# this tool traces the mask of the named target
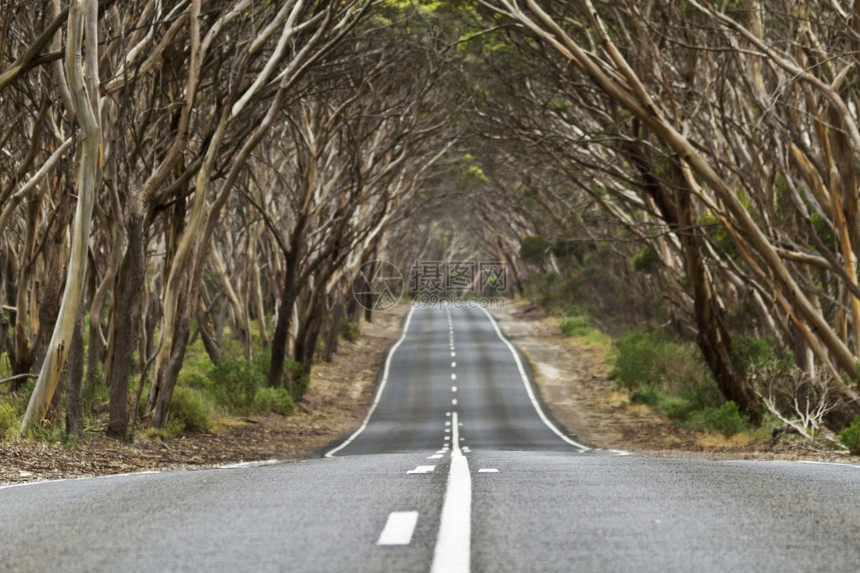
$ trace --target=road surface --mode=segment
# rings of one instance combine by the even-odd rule
[[[559,430],[535,398],[525,364],[486,312],[478,308],[417,308],[408,315],[403,336],[389,352],[371,413],[359,430],[330,449],[322,459],[245,465],[200,471],[141,474],[0,487],[0,571],[107,571],[496,572],[724,572],[857,571],[860,567],[860,468],[851,465],[780,462],[722,462],[649,458],[593,449]]]

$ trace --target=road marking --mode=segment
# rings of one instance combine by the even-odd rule
[[[457,403],[458,403],[456,398],[455,398],[453,399],[452,400],[452,405],[457,405]]]
[[[428,459],[438,459],[443,457],[443,454],[435,454],[425,458]]]
[[[376,545],[408,545],[411,541],[414,530],[416,526],[419,514],[417,511],[405,511],[401,512],[391,512],[381,533]]]
[[[456,361],[452,361],[451,366],[452,368],[456,368]]]
[[[468,573],[470,569],[471,513],[471,479],[467,460],[458,446],[459,439],[457,417],[456,411],[453,415],[454,423],[454,444],[451,454],[451,462],[440,522],[430,573]]]
[[[451,354],[452,359],[454,357],[456,357],[456,352],[452,351]]]
[[[479,469],[478,473],[498,473],[499,471],[498,469],[492,468],[481,468],[483,469]]]
[[[407,471],[407,474],[424,474],[431,473],[435,470],[435,465],[419,465],[413,470]]]
[[[455,381],[456,379],[457,381],[457,375],[455,374],[451,374],[451,380]]]
[[[370,419],[378,405],[388,380],[392,358],[397,350],[405,339],[407,334],[415,308],[414,306],[410,308],[403,330],[402,335],[389,352],[384,365],[383,376],[373,402],[361,426],[345,441],[335,448],[326,453],[324,457],[331,458],[336,453],[347,446],[358,436],[364,431],[368,424]]]
[[[512,355],[517,366],[518,371],[529,398],[534,408],[541,419],[548,428],[560,438],[567,443],[577,448],[581,452],[589,451],[591,448],[572,439],[564,434],[551,422],[543,411],[537,399],[529,381],[522,362],[516,350],[510,342],[503,334],[500,329],[497,322],[492,316],[486,308],[479,307],[489,319],[499,339],[505,344]]]
[[[451,388],[452,392],[457,392],[457,386],[452,386]]]

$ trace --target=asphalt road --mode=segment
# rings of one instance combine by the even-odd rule
[[[595,450],[558,431],[534,399],[525,364],[482,310],[462,309],[417,309],[409,316],[404,337],[390,350],[372,413],[361,429],[319,459],[198,471],[144,474],[0,487],[0,571],[327,571],[638,572],[734,572],[860,571],[860,500],[860,468],[850,465],[777,462],[718,462],[649,458]]]

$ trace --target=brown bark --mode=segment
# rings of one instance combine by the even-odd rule
[[[733,368],[731,357],[731,338],[720,309],[714,297],[714,286],[703,260],[701,246],[701,232],[696,224],[691,198],[692,193],[676,166],[676,199],[678,218],[678,237],[683,245],[686,262],[687,275],[692,287],[694,298],[694,312],[698,331],[696,342],[724,397],[735,402],[743,413],[757,426],[762,423],[762,411],[753,394],[742,375]]]

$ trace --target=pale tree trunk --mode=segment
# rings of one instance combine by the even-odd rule
[[[64,368],[77,318],[86,275],[87,255],[98,168],[100,133],[97,116],[90,97],[97,98],[98,94],[87,94],[86,85],[98,81],[97,58],[90,58],[85,71],[82,58],[82,47],[86,38],[88,52],[96,54],[98,50],[98,38],[89,32],[84,38],[85,27],[91,32],[98,14],[98,0],[74,0],[70,9],[66,53],[66,69],[77,120],[82,134],[81,159],[76,186],[78,201],[72,231],[72,247],[67,271],[65,288],[59,314],[42,368],[20,428],[20,433],[25,435],[30,426],[41,420],[50,404]]]

